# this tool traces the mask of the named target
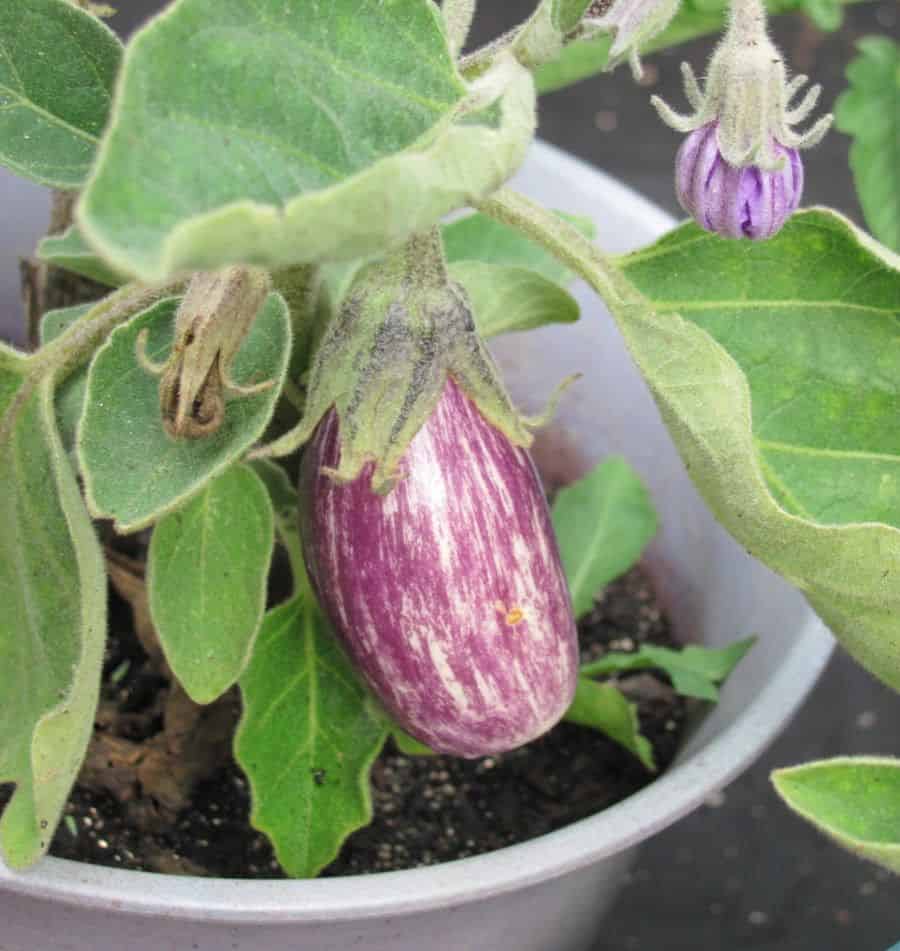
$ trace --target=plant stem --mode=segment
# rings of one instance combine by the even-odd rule
[[[524,196],[505,187],[486,200],[475,203],[475,207],[484,214],[513,228],[543,247],[562,263],[583,278],[604,300],[611,309],[627,301],[633,302],[641,296],[623,275],[612,257],[603,252],[567,222]]]
[[[462,49],[468,37],[477,6],[477,0],[443,0],[442,7],[442,13],[446,26],[447,34],[452,56],[456,58]]]
[[[27,359],[27,369],[22,383],[0,419],[0,445],[7,439],[18,415],[39,385],[48,379],[52,387],[58,385],[80,366],[118,324],[167,296],[175,294],[183,287],[184,280],[151,287],[138,284],[127,285],[101,301],[51,343]]]
[[[127,285],[102,300],[51,343],[36,353],[29,361],[29,377],[38,380],[52,373],[56,384],[60,383],[83,363],[89,354],[96,349],[116,326],[134,314],[146,309],[163,298],[174,295],[182,289],[185,281],[179,280],[156,286],[136,284]]]

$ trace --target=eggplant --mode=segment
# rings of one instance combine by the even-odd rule
[[[447,383],[434,412],[412,440],[401,461],[402,478],[388,495],[376,495],[370,487],[372,462],[352,481],[341,485],[331,477],[340,464],[339,420],[334,410],[324,417],[303,456],[300,476],[302,540],[306,565],[320,603],[356,666],[391,717],[412,736],[439,752],[467,758],[504,752],[542,735],[564,715],[572,700],[577,680],[578,648],[572,606],[542,485],[527,450],[517,447],[488,423],[451,378]]]

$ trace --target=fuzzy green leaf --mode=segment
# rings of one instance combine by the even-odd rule
[[[845,848],[900,875],[900,760],[883,757],[857,757],[819,761],[774,771],[771,778],[778,793],[791,808]]]
[[[554,26],[561,34],[565,35],[576,28],[591,5],[592,0],[551,0],[552,20]]]
[[[76,273],[110,287],[117,287],[126,283],[126,279],[106,264],[88,245],[77,227],[73,225],[62,234],[45,237],[39,244],[37,250],[38,258],[48,263]]]
[[[690,224],[680,227],[653,246],[626,259],[626,273],[653,302],[654,311],[633,307],[618,309],[618,321],[699,489],[721,522],[753,554],[798,585],[851,654],[891,686],[900,687],[900,432],[895,424],[900,387],[900,271],[897,258],[857,232],[842,217],[824,210],[797,213],[778,236],[760,244],[719,239]]]
[[[458,263],[477,262],[530,270],[561,287],[566,287],[574,281],[573,273],[544,249],[514,229],[477,212],[441,227],[447,261],[451,266]],[[594,238],[595,229],[592,219],[557,213],[562,218],[572,224],[586,237]]]
[[[555,498],[552,512],[553,522],[576,613],[579,617],[591,610],[595,596],[611,581],[626,571],[636,562],[645,546],[655,534],[657,526],[656,514],[646,489],[634,470],[621,458],[612,456],[576,483],[561,490]]]
[[[196,703],[211,703],[236,682],[248,664],[265,609],[267,577],[274,543],[274,516],[267,488],[250,468],[238,464],[211,481],[183,507],[163,517],[154,528],[148,556],[148,587],[151,615],[168,662],[186,692]]]
[[[76,188],[83,184],[91,166],[109,111],[112,90],[121,57],[121,46],[111,31],[94,17],[63,0],[0,0],[0,164],[38,183],[61,188]]]
[[[609,35],[601,35],[593,39],[577,41],[566,46],[558,60],[539,67],[535,74],[539,93],[549,93],[593,76],[605,69],[611,41]],[[684,43],[703,35],[721,32],[724,26],[728,7],[728,0],[683,0],[681,7],[669,26],[645,45],[641,52],[648,54]],[[837,29],[842,19],[842,5],[859,0],[766,0],[765,5],[771,15],[804,10],[822,29],[831,30]]]
[[[88,368],[85,364],[65,379],[61,386],[57,387],[55,393],[55,406],[57,426],[64,446],[68,452],[75,446],[77,427],[83,408],[86,390]],[[40,342],[42,346],[50,342],[91,309],[91,304],[49,311],[43,315],[40,325]]]
[[[449,266],[450,277],[463,285],[470,299],[478,331],[482,337],[487,338],[503,333],[532,329],[551,323],[569,323],[577,321],[580,313],[578,304],[569,293],[536,272],[520,268],[492,265],[474,261],[465,261]]]
[[[335,858],[346,835],[369,822],[372,814],[369,769],[385,741],[388,728],[384,718],[377,713],[311,597],[294,599],[267,613],[250,665],[240,681],[244,710],[235,741],[235,756],[250,781],[252,800],[251,823],[270,838],[283,868],[294,877],[312,877]]]
[[[151,22],[129,44],[111,126],[79,210],[79,225],[86,237],[114,267],[152,282],[183,270],[209,269],[237,261],[277,269],[300,263],[352,259],[375,254],[434,223],[447,212],[497,188],[519,165],[534,129],[534,89],[530,73],[509,58],[472,102],[449,54],[437,6],[429,0],[333,0],[321,4],[303,0],[176,0],[163,16]]]
[[[641,669],[658,668],[668,674],[676,691],[683,696],[716,702],[719,696],[717,686],[726,680],[734,668],[753,646],[756,639],[751,637],[718,649],[709,648],[693,645],[677,650],[651,645],[642,646],[638,651],[631,653],[612,652],[581,667],[580,674],[586,677],[617,674]]]
[[[17,788],[0,821],[0,849],[8,866],[25,868],[46,852],[90,739],[99,687],[106,626],[106,585],[102,555],[55,426],[52,388],[48,379],[34,387],[26,382],[27,362],[0,345],[0,543],[0,751],[0,782],[14,782]]]
[[[876,237],[895,251],[900,251],[900,45],[883,36],[870,36],[858,41],[859,55],[846,70],[851,87],[839,97],[835,109],[836,127],[854,138],[850,153],[850,164],[867,223]]]
[[[272,415],[285,376],[290,350],[290,328],[286,305],[280,296],[272,293],[260,313],[232,366],[236,382],[247,385],[274,379],[275,385],[256,395],[234,398],[228,402],[224,422],[217,433],[200,440],[174,440],[163,429],[158,392],[159,380],[140,365],[136,357],[136,338],[145,327],[149,330],[147,353],[154,362],[164,360],[171,346],[177,300],[162,301],[115,330],[95,357],[89,372],[85,410],[78,429],[78,452],[89,507],[95,517],[114,518],[118,532],[129,533],[140,529],[183,504],[208,481],[244,455],[264,431]]]
[[[565,716],[567,721],[598,730],[634,754],[648,770],[656,771],[652,747],[647,739],[640,734],[636,706],[628,701],[618,689],[611,685],[598,683],[586,677],[579,676],[574,699]]]

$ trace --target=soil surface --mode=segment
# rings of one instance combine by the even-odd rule
[[[175,686],[149,632],[141,563],[121,553],[108,552],[113,588],[112,621],[98,718],[89,754],[50,849],[53,855],[112,867],[237,878],[283,876],[266,838],[249,826],[249,786],[230,754],[230,738],[240,710],[236,691],[209,707],[197,707]],[[390,742],[372,768],[374,822],[350,836],[337,860],[322,873],[329,876],[412,868],[486,852],[538,836],[601,810],[635,792],[654,779],[632,755],[596,731],[563,722],[539,740],[507,754],[474,760],[403,755]],[[671,646],[669,627],[640,568],[610,586],[580,629],[583,660],[593,659],[610,650],[631,651],[646,642]],[[661,674],[640,672],[621,677],[619,686],[638,707],[642,731],[653,746],[657,764],[664,770],[677,750],[687,707]]]

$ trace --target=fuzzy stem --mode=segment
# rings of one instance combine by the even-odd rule
[[[146,309],[165,297],[177,294],[183,288],[184,280],[177,280],[162,285],[150,286],[138,284],[127,285],[102,300],[51,343],[39,351],[30,359],[30,377],[41,378],[51,372],[57,385],[78,368],[116,326],[134,314]]]
[[[35,390],[44,380],[49,379],[56,387],[86,361],[88,357],[105,339],[118,324],[167,296],[175,294],[183,287],[183,280],[150,287],[138,284],[127,285],[101,301],[57,338],[28,359],[26,376],[13,399],[0,419],[0,445],[6,440],[19,413]]]
[[[415,233],[407,241],[402,250],[405,271],[408,279],[419,285],[439,287],[445,285],[448,279],[443,243],[440,228],[436,226],[427,231]]]
[[[543,247],[561,262],[587,281],[610,306],[621,299],[624,278],[612,258],[604,253],[567,222],[520,194],[505,187],[486,200],[475,203],[475,207],[484,214],[512,227]]]
[[[443,0],[442,12],[446,27],[451,53],[454,58],[458,56],[468,37],[477,6],[477,0]]]
[[[728,34],[745,42],[754,38],[762,38],[766,36],[767,20],[766,10],[762,0],[730,0]]]

